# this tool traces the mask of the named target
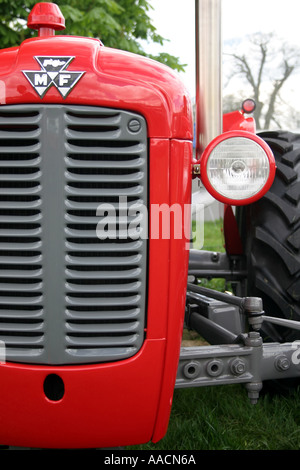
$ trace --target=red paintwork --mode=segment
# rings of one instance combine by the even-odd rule
[[[12,364],[1,365],[0,370],[1,385],[0,396],[0,435],[1,443],[13,446],[45,448],[87,448],[120,446],[150,441],[154,429],[160,392],[165,345],[165,339],[148,340],[136,358],[122,362],[100,366],[60,367],[40,367]],[[49,401],[43,393],[43,382],[47,375],[56,372],[65,382],[65,394],[63,399],[57,402]]]
[[[149,137],[175,138],[192,139],[192,116],[191,101],[185,88],[174,72],[169,68],[149,59],[129,53],[104,47],[99,40],[64,36],[53,36],[46,38],[35,38],[24,41],[19,48],[10,48],[0,52],[0,79],[5,90],[5,96],[0,96],[0,104],[41,103],[40,98],[21,71],[26,70],[41,70],[33,56],[43,56],[47,55],[60,56],[76,56],[67,71],[85,71],[84,75],[64,101],[55,87],[51,87],[43,99],[43,103],[50,103],[81,104],[133,110],[144,115],[149,127]]]
[[[33,8],[28,17],[27,24],[29,28],[39,30],[39,36],[45,35],[45,28],[49,33],[52,29],[51,36],[55,30],[61,30],[65,29],[65,20],[58,6],[53,3],[44,2],[42,3],[37,3]]]
[[[232,206],[224,204],[224,208],[223,225],[223,229],[225,245],[226,253],[230,255],[240,255],[244,254],[244,250],[236,218],[235,217]]]
[[[227,113],[223,115],[223,132],[233,131],[238,130],[246,131],[252,133],[256,133],[256,125],[255,121],[253,117],[248,117],[246,118],[243,111],[232,111],[234,112]]]
[[[227,204],[224,205],[223,230],[224,235],[226,252],[230,255],[239,255],[243,254],[243,248],[239,233],[238,225],[231,206]],[[245,111],[241,110],[242,111],[237,110],[223,115],[223,132],[226,132],[240,130],[249,132],[255,134],[256,130],[256,123],[254,117],[245,117]],[[249,100],[249,111],[253,111],[255,108],[255,104],[253,100]],[[243,109],[247,110],[247,100],[245,100],[243,104]]]
[[[254,134],[249,132],[236,130],[224,133],[216,137],[206,148],[200,160],[201,170],[201,179],[205,187],[212,196],[219,201],[225,204],[236,206],[239,205],[251,204],[259,199],[270,189],[275,177],[276,168],[274,156],[270,148],[261,138]],[[270,170],[269,177],[264,187],[255,195],[253,197],[241,200],[237,200],[225,197],[217,192],[211,185],[206,172],[206,167],[209,156],[211,152],[219,143],[225,139],[231,138],[233,137],[243,137],[251,139],[260,145],[264,150],[268,158],[270,166]]]
[[[3,385],[0,389],[0,443],[18,446],[51,448],[75,448],[104,447],[129,445],[162,439],[167,429],[178,363],[182,330],[188,260],[187,240],[173,240],[149,239],[149,288],[147,338],[141,351],[133,358],[112,364],[88,366],[49,367],[6,364],[0,366],[0,380]],[[153,204],[190,202],[190,167],[192,148],[192,142],[164,139],[153,139],[150,144],[150,199]],[[51,402],[44,396],[43,382],[48,373],[56,373],[65,381],[65,396],[58,402]],[[170,162],[172,166],[172,178],[170,178]]]
[[[242,111],[237,110],[232,112],[223,114],[223,123],[222,125],[223,133],[231,131],[246,131],[252,133],[256,133],[256,126],[255,119],[252,117],[245,118],[245,113],[241,110]],[[200,164],[201,160],[201,152],[200,154],[200,158],[193,161],[193,164]],[[193,179],[197,178],[201,178],[201,174],[197,175],[193,174],[192,177]]]
[[[157,421],[152,439],[155,443],[160,440],[166,432],[171,408],[173,393],[169,385],[174,387],[176,378],[177,369],[174,368],[174,358],[179,358],[183,324],[183,317],[181,314],[185,307],[185,298],[189,255],[190,233],[186,233],[186,238],[182,235],[182,239],[173,239],[170,241],[169,256],[169,281],[172,289],[167,300],[169,313],[166,333],[167,343],[163,375],[164,379],[162,385]],[[190,205],[191,187],[191,171],[192,147],[190,142],[177,141],[175,140],[171,142],[172,172],[170,180],[170,205],[182,203]],[[190,207],[184,212],[188,217],[186,228],[189,226]]]
[[[0,365],[0,443],[15,446],[55,448],[79,448],[123,446],[161,439],[167,428],[178,363],[183,322],[188,261],[187,239],[149,239],[149,260],[147,324],[145,343],[138,354],[128,360],[100,365],[51,367],[9,363]],[[19,48],[11,48],[0,52],[0,104],[41,103],[82,104],[126,109],[141,113],[147,120],[149,136],[149,192],[150,204],[189,204],[191,195],[192,127],[190,100],[177,76],[168,68],[150,60],[127,53],[105,48],[98,40],[61,36],[26,40]],[[46,56],[72,55],[76,57],[68,69],[86,72],[65,100],[53,86],[41,100],[23,74],[22,70],[40,70],[34,56]],[[59,402],[47,400],[43,391],[43,381],[49,373],[57,373],[65,382],[65,395]]]

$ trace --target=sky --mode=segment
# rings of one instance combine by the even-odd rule
[[[276,32],[283,40],[287,40],[292,44],[300,47],[300,0],[222,0],[222,33],[224,45],[231,40],[244,37],[255,32]],[[193,98],[195,94],[195,49],[194,0],[150,0],[149,2],[154,9],[150,14],[158,33],[170,40],[163,45],[165,51],[180,58],[181,62],[187,64],[186,71],[181,77]],[[289,99],[296,103],[300,112],[300,98],[299,76],[293,78],[285,85],[289,90]],[[158,47],[155,51],[162,49]]]

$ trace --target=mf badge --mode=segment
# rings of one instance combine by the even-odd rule
[[[37,71],[31,70],[26,70],[22,72],[40,97],[42,98],[52,86],[56,87],[63,98],[66,98],[71,91],[78,82],[85,72],[83,71],[69,71],[67,68],[75,57],[59,56],[36,56],[34,57],[41,69]]]

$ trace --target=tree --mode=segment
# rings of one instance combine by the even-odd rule
[[[264,34],[262,33],[256,33],[248,38],[247,48],[243,43],[244,50],[248,53],[237,51],[226,54],[232,59],[233,65],[229,80],[238,75],[250,86],[252,95],[246,97],[253,98],[256,102],[256,109],[254,113],[258,129],[270,129],[271,120],[279,124],[277,119],[275,110],[280,98],[280,93],[287,81],[300,65],[299,56],[300,50],[292,46],[281,40],[273,33]]]
[[[243,96],[241,92],[237,91],[235,91],[235,93],[224,94],[222,101],[222,109],[223,113],[228,113],[234,110],[238,110],[241,109],[242,102],[244,101],[245,97],[246,96]]]
[[[183,71],[185,66],[180,63],[179,59],[165,52],[155,56],[145,52],[142,45],[143,41],[153,42],[163,45],[166,39],[159,35],[151,21],[149,14],[151,6],[148,0],[54,0],[60,8],[66,20],[66,29],[58,34],[66,34],[100,38],[105,46],[116,48],[150,57],[179,71]],[[0,0],[0,15],[2,22],[0,26],[0,48],[18,46],[24,39],[34,36],[36,33],[26,27],[27,18],[32,8],[37,2],[36,0]]]

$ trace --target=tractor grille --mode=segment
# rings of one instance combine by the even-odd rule
[[[147,251],[147,238],[136,236],[137,229],[146,223],[147,191],[147,125],[141,116],[126,111],[92,107],[47,105],[27,106],[19,105],[0,107],[0,341],[5,342],[6,361],[43,364],[78,364],[114,361],[131,357],[139,350],[144,340],[145,318]],[[134,236],[128,235],[128,229],[134,227]]]

